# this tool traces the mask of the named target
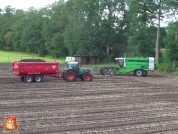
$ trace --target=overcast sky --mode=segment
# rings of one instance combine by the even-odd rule
[[[26,10],[31,7],[33,7],[37,9],[42,7],[46,7],[44,6],[54,3],[55,1],[59,1],[57,0],[0,0],[0,8],[3,9],[7,6],[9,5],[13,8]]]

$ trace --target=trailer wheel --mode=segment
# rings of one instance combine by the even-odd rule
[[[135,70],[134,72],[135,76],[143,76],[143,70]]]
[[[20,77],[20,80],[23,81],[24,81],[24,77]]]
[[[89,73],[85,73],[83,76],[83,81],[91,81],[92,79],[92,75]]]
[[[43,80],[43,76],[41,75],[35,75],[34,80],[36,82],[41,82]]]
[[[24,79],[24,81],[29,83],[33,81],[33,76],[30,75],[26,75]]]
[[[76,73],[73,71],[68,71],[64,74],[64,78],[67,82],[71,82],[76,80]]]
[[[105,75],[109,75],[109,68],[105,67],[102,69],[102,74]]]
[[[143,76],[147,76],[147,71],[144,70],[143,72]]]

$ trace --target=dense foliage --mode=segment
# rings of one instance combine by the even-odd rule
[[[54,57],[61,57],[79,55],[94,55],[99,57],[100,61],[107,59],[107,60],[111,60],[115,57],[122,56],[126,52],[132,52],[137,56],[155,56],[156,43],[159,49],[163,48],[168,50],[168,59],[176,64],[176,60],[178,60],[178,46],[176,33],[178,33],[178,28],[177,26],[178,22],[171,23],[166,27],[160,27],[159,23],[164,19],[166,19],[166,14],[171,17],[176,19],[178,4],[177,0],[67,0],[69,1],[59,0],[59,1],[40,9],[30,8],[26,11],[21,10],[8,6],[4,9],[0,9],[0,50],[11,51],[18,51],[22,52],[35,53],[39,55],[50,55]]]

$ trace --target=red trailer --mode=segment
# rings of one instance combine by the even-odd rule
[[[13,73],[20,77],[22,81],[29,82],[41,82],[43,80],[44,76],[48,76],[58,78],[63,78],[61,74],[60,76],[59,69],[60,71],[59,64],[58,62],[22,62],[14,61],[16,62],[12,63],[12,69]]]

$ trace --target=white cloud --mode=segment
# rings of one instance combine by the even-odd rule
[[[0,0],[0,8],[3,9],[7,6],[9,5],[13,8],[26,10],[31,7],[38,8],[36,9],[40,8],[45,7],[45,6],[53,3],[57,0],[43,0],[45,1],[37,0]]]

